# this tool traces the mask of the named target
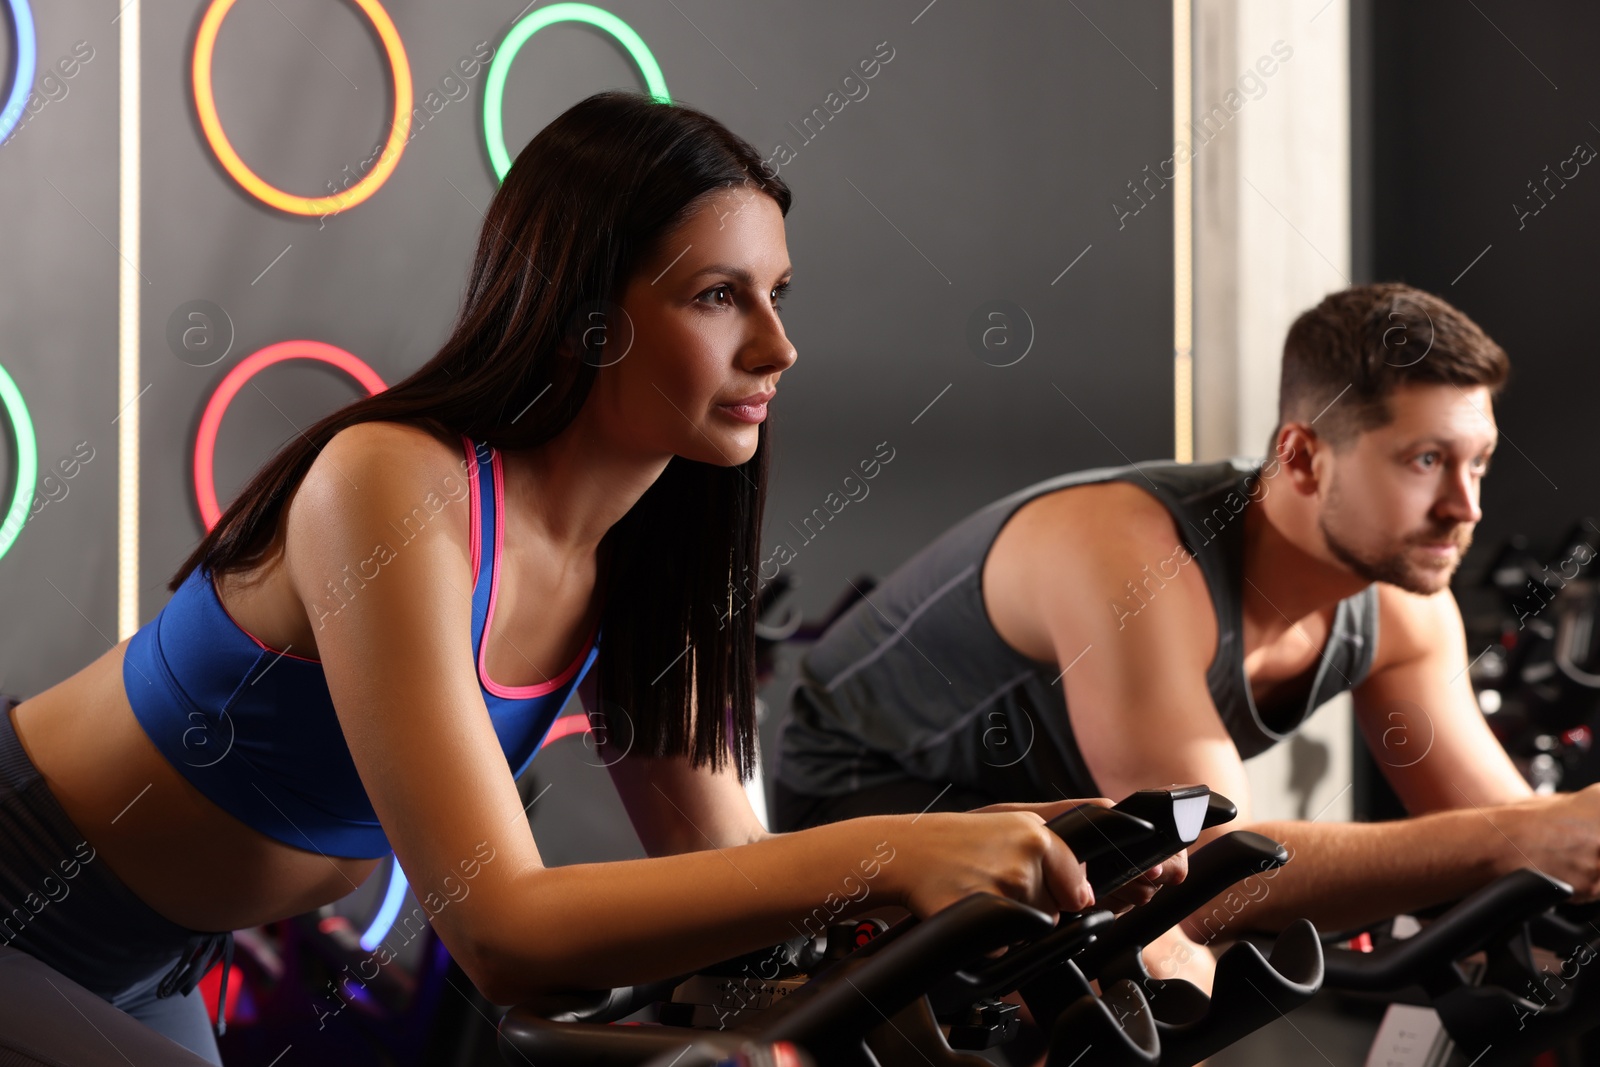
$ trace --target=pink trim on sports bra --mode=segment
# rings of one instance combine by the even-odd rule
[[[527,686],[505,686],[489,678],[486,662],[487,639],[491,630],[497,598],[501,559],[504,549],[504,503],[503,472],[500,453],[496,448],[491,453],[495,506],[494,557],[492,572],[490,597],[477,655],[477,666],[480,682],[491,694],[508,699],[526,699],[545,695],[564,685],[578,672],[593,646],[598,630],[598,623],[574,660],[557,676],[545,682]],[[473,524],[475,532],[481,521],[476,493],[478,483],[473,477]],[[474,590],[477,582],[478,566],[476,553],[474,559]]]

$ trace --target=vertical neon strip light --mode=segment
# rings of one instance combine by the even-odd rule
[[[1192,153],[1190,161],[1175,167],[1174,190],[1174,460],[1191,463],[1194,457],[1192,328],[1193,318],[1192,238],[1193,234],[1192,171]],[[1191,116],[1191,0],[1173,0],[1173,119],[1174,143],[1188,143],[1188,126]]]
[[[120,15],[119,230],[118,409],[118,549],[117,632],[119,641],[132,635],[138,628],[139,544],[139,418],[140,240],[140,32],[141,0],[130,0]]]

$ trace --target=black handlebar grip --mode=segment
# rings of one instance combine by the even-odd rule
[[[1089,861],[1088,877],[1097,894],[1112,892],[1192,844],[1205,828],[1228,821],[1237,814],[1234,805],[1225,798],[1211,793],[1207,786],[1200,785],[1138,791],[1121,800],[1112,810],[1136,817],[1152,825],[1155,832],[1118,849]]]
[[[1237,811],[1227,799],[1213,794],[1206,786],[1187,786],[1158,790],[1139,790],[1109,809],[1091,805],[1078,806],[1047,824],[1064,840],[1079,861],[1087,864],[1088,879],[1097,896],[1115,891],[1194,842],[1204,828],[1230,820]]]
[[[749,1035],[701,1031],[690,1034],[677,1027],[611,1026],[551,1021],[515,1007],[502,1018],[498,1028],[498,1045],[507,1063],[535,1063],[543,1067],[635,1067],[657,1056],[682,1053],[691,1042],[712,1042],[730,1052],[749,1039]]]
[[[1484,947],[1507,927],[1530,919],[1571,896],[1572,890],[1567,884],[1526,867],[1509,873],[1468,896],[1411,938],[1389,944],[1373,952],[1329,951],[1326,963],[1326,982],[1330,987],[1356,991],[1389,992],[1419,984],[1436,996],[1462,984],[1451,963]]]
[[[1238,816],[1237,806],[1230,800],[1221,794],[1211,792],[1208,804],[1208,808],[1203,825],[1203,829],[1207,829],[1230,822]]]
[[[1150,822],[1131,814],[1109,808],[1086,804],[1071,809],[1047,823],[1047,828],[1056,833],[1071,850],[1079,862],[1090,863],[1105,856],[1144,850],[1147,841],[1158,834],[1157,828]]]
[[[1136,791],[1114,806],[1115,810],[1140,817],[1181,841],[1186,846],[1196,840],[1203,829],[1231,820],[1237,813],[1232,802],[1202,785]]]
[[[1146,945],[1244,878],[1276,869],[1289,861],[1285,846],[1253,831],[1236,831],[1223,835],[1191,856],[1188,876],[1181,884],[1164,886],[1150,902],[1121,916],[1113,927],[1079,957],[1079,966],[1092,979],[1106,962],[1132,948]]]
[[[762,1041],[792,1041],[812,1051],[821,1063],[841,1062],[849,1046],[948,976],[992,950],[1044,935],[1053,928],[1053,917],[1021,903],[985,893],[975,893],[918,922],[897,924],[907,932],[893,940],[892,950],[870,952],[873,947],[891,939],[893,931],[871,941],[856,954],[836,964],[845,980],[813,982],[788,997],[789,1011],[762,1034]]]
[[[1287,927],[1272,946],[1270,957],[1264,957],[1254,944],[1239,941],[1218,959],[1211,997],[1203,1013],[1188,1012],[1189,1018],[1169,1026],[1160,1007],[1178,989],[1198,990],[1183,980],[1162,983],[1161,993],[1146,991],[1156,1010],[1158,1034],[1162,1044],[1162,1067],[1191,1067],[1313,999],[1323,981],[1323,951],[1317,931],[1307,920],[1299,919]]]
[[[1091,943],[1100,932],[1110,927],[1114,921],[1112,914],[1104,910],[1091,910],[1076,916],[1062,916],[1054,929],[1028,945],[1014,947],[1000,958],[986,961],[958,972],[929,993],[937,1011],[943,1011],[986,998],[1000,996],[1020,988],[1058,967]]]
[[[1144,994],[1132,983],[1124,981],[1110,986],[1099,999],[1091,995],[1082,996],[1058,1016],[1053,1025],[1046,1067],[1154,1067],[1161,1062],[1161,1047],[1153,1015]]]
[[[648,983],[597,990],[549,994],[531,999],[517,1006],[525,1014],[555,1022],[572,1023],[605,1023],[622,1018],[656,1001],[669,998],[676,986],[690,976],[684,975]]]

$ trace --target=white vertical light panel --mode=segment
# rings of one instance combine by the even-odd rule
[[[1192,160],[1177,161],[1174,153],[1174,460],[1190,463],[1194,457],[1192,326],[1192,239],[1193,233]],[[1191,112],[1192,68],[1191,0],[1173,0],[1173,97],[1174,143],[1187,143]]]
[[[1275,0],[1194,0],[1194,95],[1188,132],[1194,151],[1194,358],[1196,459],[1263,454],[1276,419],[1283,337],[1294,318],[1328,293],[1350,284],[1351,236],[1348,0],[1291,5]],[[1298,737],[1247,763],[1257,820],[1316,815],[1328,820],[1349,819],[1352,733],[1349,698],[1341,697],[1318,711]]]
[[[119,236],[118,389],[118,556],[117,631],[119,643],[138,629],[139,541],[139,378],[140,282],[140,0],[130,0],[119,15],[120,96],[119,117]]]
[[[1246,0],[1241,6],[1237,57],[1240,68],[1258,62],[1278,40],[1294,52],[1265,83],[1267,91],[1239,114],[1241,149],[1237,195],[1241,238],[1237,289],[1240,363],[1235,379],[1240,399],[1236,448],[1246,454],[1263,453],[1274,425],[1283,339],[1294,318],[1329,293],[1350,285],[1351,241],[1348,1],[1334,0],[1318,13],[1315,5]]]
[[[1195,0],[1194,95],[1188,141],[1194,145],[1195,217],[1194,299],[1197,459],[1262,454],[1276,419],[1276,401],[1283,336],[1294,317],[1330,292],[1350,284],[1349,0],[1331,0],[1319,10],[1314,4],[1283,4],[1273,0]]]

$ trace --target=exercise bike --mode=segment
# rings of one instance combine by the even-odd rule
[[[1600,944],[1600,915],[1594,907],[1570,905],[1570,887],[1531,869],[1510,873],[1454,904],[1339,934],[1327,945],[1326,988],[1347,997],[1391,1004],[1374,1049],[1406,1067],[1521,1065],[1544,1053],[1544,1062],[1594,1063],[1594,1047],[1577,1040],[1600,1023],[1600,991],[1588,965]],[[1571,525],[1548,558],[1536,554],[1523,536],[1512,536],[1493,554],[1480,582],[1458,589],[1471,655],[1469,676],[1489,726],[1536,793],[1547,794],[1600,781],[1600,755],[1593,751],[1594,732],[1600,725],[1600,526],[1586,518]],[[1380,813],[1399,815],[1398,801],[1391,798]]]
[[[1600,780],[1600,753],[1594,750],[1595,731],[1600,728],[1600,544],[1600,523],[1586,519],[1573,523],[1548,559],[1533,554],[1525,537],[1511,537],[1493,557],[1480,584],[1460,591],[1473,658],[1469,675],[1488,723],[1529,783],[1540,793],[1577,788]]]
[[[1345,934],[1325,951],[1326,988],[1359,997],[1376,997],[1407,1007],[1402,1019],[1412,1032],[1412,1053],[1397,1062],[1405,1067],[1511,1067],[1532,1062],[1536,1056],[1559,1048],[1600,1025],[1600,967],[1591,966],[1600,956],[1600,907],[1570,905],[1571,887],[1530,868],[1509,873],[1451,906],[1423,915],[1386,920],[1359,933],[1360,950],[1352,950]]]
[[[692,973],[633,986],[548,996],[512,1008],[500,1022],[499,1040],[505,1062],[554,1067],[632,1067],[694,1054],[727,1056],[786,1042],[822,1064],[861,1067],[926,1064],[936,1067],[970,1067],[988,1062],[970,1053],[1003,1045],[1017,1036],[1020,1000],[1050,1036],[1048,1063],[1055,1067],[1121,1067],[1127,1065],[1186,1067],[1311,999],[1322,983],[1322,944],[1312,924],[1301,921],[1282,932],[1268,954],[1243,942],[1221,956],[1211,997],[1187,982],[1153,980],[1141,959],[1144,946],[1232,884],[1276,869],[1288,860],[1282,845],[1242,830],[1223,836],[1192,856],[1189,879],[1118,917],[1103,908],[1053,918],[1017,901],[976,893],[924,920],[853,919]],[[1048,824],[1085,863],[1099,900],[1236,815],[1232,804],[1201,787],[1136,793],[1112,809],[1080,805]]]

